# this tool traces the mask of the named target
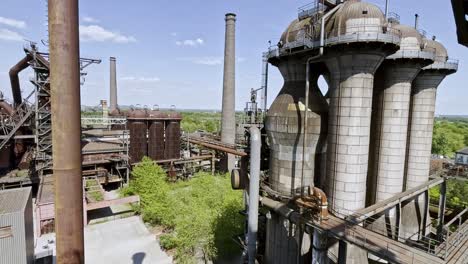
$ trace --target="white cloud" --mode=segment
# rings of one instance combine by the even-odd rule
[[[138,41],[132,36],[126,36],[121,34],[117,32],[113,32],[103,28],[103,27],[96,25],[90,25],[88,26],[80,25],[79,30],[80,28],[80,40],[87,42],[103,42],[108,41],[116,43],[129,43]]]
[[[6,25],[8,26],[17,28],[22,29],[26,28],[26,23],[23,21],[9,18],[1,17],[0,15],[0,24]]]
[[[177,32],[172,32],[170,35],[174,37],[178,36],[177,35]]]
[[[176,45],[179,46],[189,46],[193,47],[202,45],[204,44],[204,40],[202,38],[198,38],[196,39],[180,40],[175,42]]]
[[[99,20],[89,16],[84,16],[83,19],[84,22],[93,23],[97,23],[101,22]]]
[[[15,41],[22,41],[26,38],[20,34],[16,32],[6,29],[0,29],[0,40]]]
[[[158,82],[161,80],[157,77],[142,77],[130,76],[126,76],[119,79],[122,81],[127,81],[138,82],[142,82],[151,83]]]

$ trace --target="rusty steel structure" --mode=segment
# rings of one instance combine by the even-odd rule
[[[127,118],[128,120],[130,135],[131,139],[130,140],[130,145],[129,154],[131,163],[139,162],[145,155],[146,157],[148,152],[147,145],[147,133],[146,110],[137,109],[130,112]]]
[[[155,161],[165,159],[167,160],[180,158],[180,151],[181,139],[180,124],[182,117],[180,113],[173,111],[163,112],[156,109],[151,110],[145,109],[136,109],[129,112],[127,117],[130,131],[130,152],[129,150],[130,162],[133,164],[140,162],[144,156],[148,156]]]
[[[148,123],[148,155],[151,159],[156,160],[160,160],[164,159],[164,152],[165,148],[164,139],[165,127],[164,120],[168,115],[158,110],[150,110],[149,116]]]
[[[53,166],[55,181],[55,214],[56,218],[55,225],[56,237],[57,263],[77,264],[84,263],[83,200],[81,161],[80,86],[80,68],[78,18],[78,0],[63,1],[57,0],[48,0],[50,58],[51,70],[51,98],[52,118]]]

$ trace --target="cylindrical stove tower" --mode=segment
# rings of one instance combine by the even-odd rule
[[[398,31],[388,29],[382,11],[374,5],[358,1],[346,1],[334,17],[333,21],[335,26],[331,32],[327,33],[329,45],[325,58],[325,62],[330,72],[329,109],[327,156],[327,182],[325,188],[329,203],[329,210],[339,217],[345,217],[360,209],[365,207],[370,136],[371,112],[374,82],[374,74],[385,58],[397,50],[400,39],[400,35]],[[346,258],[348,263],[367,263],[367,252],[348,243]],[[338,257],[336,244],[328,253]]]
[[[412,82],[421,69],[433,62],[435,53],[421,50],[423,46],[422,37],[419,32],[412,27],[397,24],[391,27],[400,30],[401,34],[400,50],[395,54],[388,56],[377,72],[374,87],[373,107],[368,180],[368,191],[369,205],[385,200],[403,191],[408,123],[411,88]],[[374,230],[379,230],[391,237],[398,237],[396,226],[395,210],[390,210],[374,223]]]
[[[165,136],[164,159],[180,159],[180,139],[181,135],[180,130],[180,122],[182,118],[180,114],[176,112],[168,112],[165,128]]]
[[[304,149],[304,130],[305,106],[306,64],[307,57],[303,56],[299,57],[290,56],[276,60],[272,63],[278,67],[284,79],[283,87],[269,109],[266,119],[265,125],[270,143],[270,156],[269,183],[272,189],[288,197],[299,195],[301,186],[306,187],[313,187],[315,177],[319,177],[320,167],[320,160],[319,156],[322,152],[326,139],[327,131],[328,105],[317,85],[321,69],[317,65],[311,66],[312,72],[310,78],[308,118],[307,136]],[[301,177],[304,172],[304,183],[301,182]],[[304,152],[306,156],[302,157]]]
[[[149,138],[148,141],[148,155],[151,159],[156,160],[164,160],[164,154],[165,144],[164,140],[165,126],[165,120],[168,115],[158,110],[153,110],[149,112],[148,123]]]
[[[406,175],[405,190],[419,186],[429,181],[430,162],[434,120],[436,97],[437,88],[447,75],[455,73],[458,68],[458,63],[448,61],[448,53],[444,46],[438,42],[431,40],[426,40],[426,49],[430,49],[435,50],[436,55],[434,63],[422,69],[412,84],[410,114],[408,145],[408,150],[406,158]],[[429,213],[424,211],[425,205],[424,196],[418,196],[414,200],[403,207],[402,217],[401,236],[407,238],[414,240],[418,240],[418,235],[422,229],[422,224],[423,215]]]
[[[130,136],[130,145],[129,150],[130,162],[133,163],[140,162],[144,156],[146,156],[148,152],[147,145],[147,123],[146,121],[147,115],[145,110],[138,109],[136,110],[132,110],[127,117],[128,121]]]

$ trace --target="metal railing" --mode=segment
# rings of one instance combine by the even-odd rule
[[[398,44],[401,39],[401,31],[397,29],[369,23],[364,23],[341,28],[335,28],[332,30],[325,33],[325,46],[330,46],[347,43],[368,42],[380,42]],[[268,54],[268,58],[277,57],[282,55],[289,54],[294,50],[299,51],[315,49],[320,47],[320,29],[317,27],[308,27],[289,32],[289,35],[295,36],[295,40],[285,43],[276,49],[270,50]]]
[[[101,117],[83,117],[85,118],[81,118],[81,125],[124,125],[127,123],[127,119],[123,117],[107,117],[109,118]]]

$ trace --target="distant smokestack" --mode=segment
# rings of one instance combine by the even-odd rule
[[[235,29],[236,15],[232,13],[228,13],[225,17],[226,24],[225,41],[224,70],[223,87],[222,116],[221,141],[226,143],[233,144],[235,143],[235,132],[236,128],[235,115]],[[233,155],[229,154],[225,162],[225,168],[229,172],[235,167],[235,160]]]
[[[419,19],[419,15],[417,14],[415,14],[415,24],[414,28],[417,29],[418,29]]]
[[[111,113],[117,110],[117,89],[116,70],[116,58],[114,57],[110,57],[110,102],[109,109]]]

